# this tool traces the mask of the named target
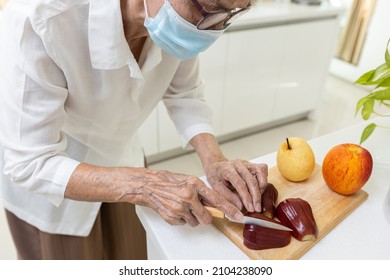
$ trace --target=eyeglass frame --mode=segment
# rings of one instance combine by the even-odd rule
[[[236,15],[248,11],[252,6],[250,3],[246,8],[242,8],[236,11],[228,10],[220,10],[211,12],[207,10],[206,10],[204,6],[200,4],[198,0],[191,0],[191,1],[203,17],[196,25],[198,29],[202,30],[206,30],[209,29],[218,24],[223,23],[223,27],[226,28],[232,23],[227,24],[225,23]],[[221,21],[214,24],[206,28],[199,28],[199,25],[203,22],[210,16],[214,14],[220,13],[222,12],[226,13],[226,18]]]

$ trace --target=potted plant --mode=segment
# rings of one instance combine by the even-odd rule
[[[364,86],[370,86],[374,89],[365,96],[358,101],[356,107],[356,115],[360,110],[361,115],[364,120],[368,120],[372,114],[383,117],[390,117],[390,114],[385,114],[378,112],[379,107],[386,107],[385,111],[390,108],[390,61],[389,46],[390,40],[386,44],[385,58],[385,62],[376,68],[365,73],[360,77],[359,77],[355,83]],[[377,127],[381,127],[375,123],[371,123],[366,126],[361,135],[360,144],[367,140]]]

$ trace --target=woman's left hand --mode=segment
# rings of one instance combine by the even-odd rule
[[[223,195],[227,200],[235,205],[241,210],[243,205],[249,212],[261,212],[261,197],[268,183],[268,168],[266,164],[257,164],[242,160],[221,160],[212,163],[205,168],[206,176],[208,181],[212,187],[214,189]]]

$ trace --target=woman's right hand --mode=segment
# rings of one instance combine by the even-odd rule
[[[135,204],[147,206],[153,209],[167,222],[172,225],[179,225],[187,223],[192,226],[211,223],[212,218],[202,203],[202,201],[206,202],[222,211],[232,218],[238,220],[242,219],[243,215],[238,208],[229,202],[220,194],[214,190],[206,186],[198,177],[166,171],[157,171],[144,168],[122,167],[104,167],[81,163],[77,167],[70,178],[64,195],[66,198],[80,201],[121,202],[127,202]]]
[[[165,221],[172,225],[179,225],[188,224],[194,227],[200,224],[210,224],[213,219],[201,202],[203,200],[222,211],[230,217],[237,220],[241,220],[244,216],[238,208],[226,200],[223,196],[212,189],[207,187],[198,177],[165,171],[156,171],[144,169],[145,176],[139,180],[142,185],[142,199],[136,203],[147,206],[155,210]]]

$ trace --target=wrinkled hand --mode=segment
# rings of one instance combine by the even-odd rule
[[[216,161],[205,168],[207,179],[213,189],[214,189],[220,193],[230,202],[240,209],[244,206],[250,212],[261,212],[261,196],[267,186],[268,168],[266,164],[256,164],[243,160],[234,160],[232,161],[226,160]],[[233,192],[235,189],[237,193]]]
[[[142,177],[142,200],[139,204],[148,206],[155,210],[165,221],[172,225],[181,225],[187,223],[192,226],[196,226],[199,224],[209,224],[212,220],[211,216],[202,204],[200,200],[205,200],[231,217],[237,220],[241,220],[243,216],[239,209],[235,206],[227,201],[223,196],[214,190],[207,187],[202,180],[194,176],[179,174],[167,171],[158,171],[146,170],[146,174]]]

